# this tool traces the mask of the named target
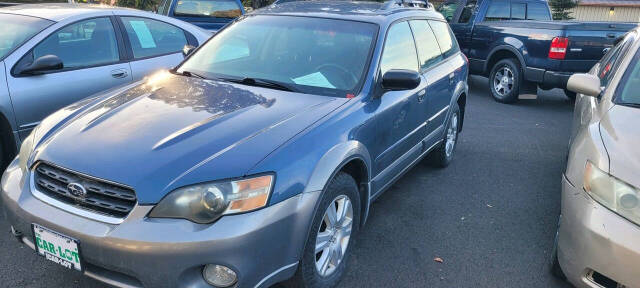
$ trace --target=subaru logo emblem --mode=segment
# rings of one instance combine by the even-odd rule
[[[75,197],[82,198],[86,197],[87,193],[85,188],[80,184],[76,183],[71,183],[67,185],[67,189],[71,195]]]

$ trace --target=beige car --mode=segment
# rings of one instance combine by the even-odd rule
[[[568,89],[578,93],[575,106],[574,119],[566,171],[562,180],[562,206],[558,232],[553,252],[552,272],[557,276],[564,277],[576,287],[618,288],[623,287],[640,287],[640,93],[640,40],[638,27],[630,32],[587,74],[575,74],[569,79]]]

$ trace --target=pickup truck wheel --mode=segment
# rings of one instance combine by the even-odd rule
[[[312,219],[311,228],[298,268],[293,278],[283,284],[289,287],[327,288],[336,286],[345,272],[348,258],[359,230],[360,212],[359,192],[355,180],[347,173],[339,172],[329,184],[323,194],[316,212]]]
[[[444,168],[450,164],[453,158],[458,139],[459,126],[461,122],[461,113],[457,103],[454,103],[451,109],[452,111],[451,115],[445,129],[444,137],[441,143],[436,149],[429,153],[427,160],[432,166]]]
[[[577,94],[574,92],[570,91],[566,89],[564,89],[564,92],[567,97],[572,101],[575,101]]]
[[[513,58],[509,58],[498,61],[491,69],[489,80],[490,91],[495,100],[502,103],[514,103],[518,98],[521,82],[522,84],[522,75],[520,67],[517,60]]]

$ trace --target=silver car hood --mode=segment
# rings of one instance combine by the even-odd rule
[[[618,105],[614,105],[604,116],[601,120],[600,124],[600,128],[602,139],[610,158],[610,174],[636,187],[640,188],[640,126],[637,120],[640,119],[640,109]]]

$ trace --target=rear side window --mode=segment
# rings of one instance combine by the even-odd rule
[[[501,0],[493,0],[490,4],[486,13],[484,20],[487,21],[491,21],[510,20],[510,9],[508,9],[509,5],[509,1]]]
[[[442,53],[445,58],[455,54],[459,51],[458,44],[454,36],[447,23],[438,21],[434,21],[428,20],[429,23],[435,35]]]
[[[50,35],[33,49],[33,57],[36,59],[42,56],[51,54],[57,56],[62,60],[64,67],[73,69],[114,63],[119,61],[119,54],[115,32],[112,22],[107,18],[95,18],[71,24],[57,31]]]
[[[512,2],[511,5],[511,19],[514,20],[525,20],[526,18],[526,4],[524,3],[516,3]]]
[[[407,70],[418,71],[417,53],[415,47],[413,36],[408,23],[406,22],[400,22],[391,26],[387,33],[387,37],[385,43],[381,63],[381,71],[383,75],[388,71],[394,69],[403,69]]]
[[[420,69],[426,69],[432,66],[442,60],[442,55],[435,36],[426,20],[416,20],[414,21],[410,21],[410,24],[413,31],[416,44],[418,51],[418,55],[420,62]]]
[[[123,22],[130,42],[133,50],[134,58],[140,58],[156,56],[180,52],[187,43],[185,32],[181,29],[175,26],[159,21],[146,18],[128,17],[121,17]]]
[[[175,16],[200,17],[230,18],[235,18],[242,15],[242,11],[239,3],[234,0],[181,0],[177,2],[174,13]]]
[[[550,12],[548,6],[547,6],[542,3],[529,3],[527,8],[527,19],[530,20],[551,20],[551,17]]]

